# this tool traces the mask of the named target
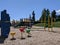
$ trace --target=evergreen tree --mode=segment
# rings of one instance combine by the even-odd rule
[[[51,21],[50,12],[48,8],[47,11],[46,19],[46,23],[47,25],[45,26],[50,27],[51,23]],[[48,28],[48,30],[49,30],[49,29]]]
[[[31,15],[29,15],[29,19],[31,20]]]
[[[41,19],[40,17],[41,22],[45,22],[44,21],[46,17],[46,9],[43,9]]]
[[[60,15],[57,15],[56,17],[56,21],[60,21]]]
[[[53,23],[56,19],[56,11],[54,9],[51,14],[51,18],[53,19]]]
[[[32,21],[35,22],[35,12],[33,10],[32,15]]]
[[[48,8],[47,11],[46,20],[47,24],[49,20],[50,21],[50,12]],[[51,22],[49,22],[49,23],[50,23]]]

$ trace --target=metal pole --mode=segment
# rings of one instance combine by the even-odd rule
[[[49,29],[50,23],[50,19],[48,15],[48,31],[50,31]]]
[[[21,31],[21,40],[23,37],[23,33]]]
[[[52,32],[53,30],[53,18],[51,18],[51,27],[52,25],[51,30]]]
[[[44,17],[44,29],[46,32],[46,27],[45,29],[46,23],[46,17]]]

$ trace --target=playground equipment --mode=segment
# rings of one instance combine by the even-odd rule
[[[23,27],[22,27],[19,29],[21,33],[21,39],[26,39],[23,37],[23,33],[25,28]]]
[[[11,40],[15,40],[14,35],[17,33],[14,32],[12,32],[10,33],[12,37]]]
[[[26,30],[26,33],[28,33],[28,37],[31,37],[30,30],[31,30],[29,26]]]

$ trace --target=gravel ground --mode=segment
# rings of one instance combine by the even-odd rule
[[[60,28],[52,28],[55,30],[53,32],[49,32],[47,28],[46,27],[46,31],[43,30],[45,29],[37,29],[41,27],[39,27],[33,26],[33,28],[38,28],[36,29],[31,29],[32,31],[31,32],[31,36],[33,37],[28,38],[27,35],[27,33],[25,33],[22,35],[26,38],[22,40],[21,39],[21,34],[19,30],[20,29],[15,29],[11,27],[11,32],[16,32],[15,36],[16,40],[9,40],[11,39],[11,35],[9,33],[9,37],[5,40],[3,44],[0,44],[1,45],[60,45]]]

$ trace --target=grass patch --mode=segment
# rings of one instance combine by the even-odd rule
[[[33,26],[44,26],[44,23],[38,23]]]
[[[60,21],[56,22],[55,22],[53,27],[60,27]],[[44,28],[44,23],[38,23],[33,26],[43,26]],[[52,27],[52,25],[48,26],[51,27]],[[47,23],[46,26],[47,28]]]
[[[54,27],[60,27],[60,21],[54,23]]]

